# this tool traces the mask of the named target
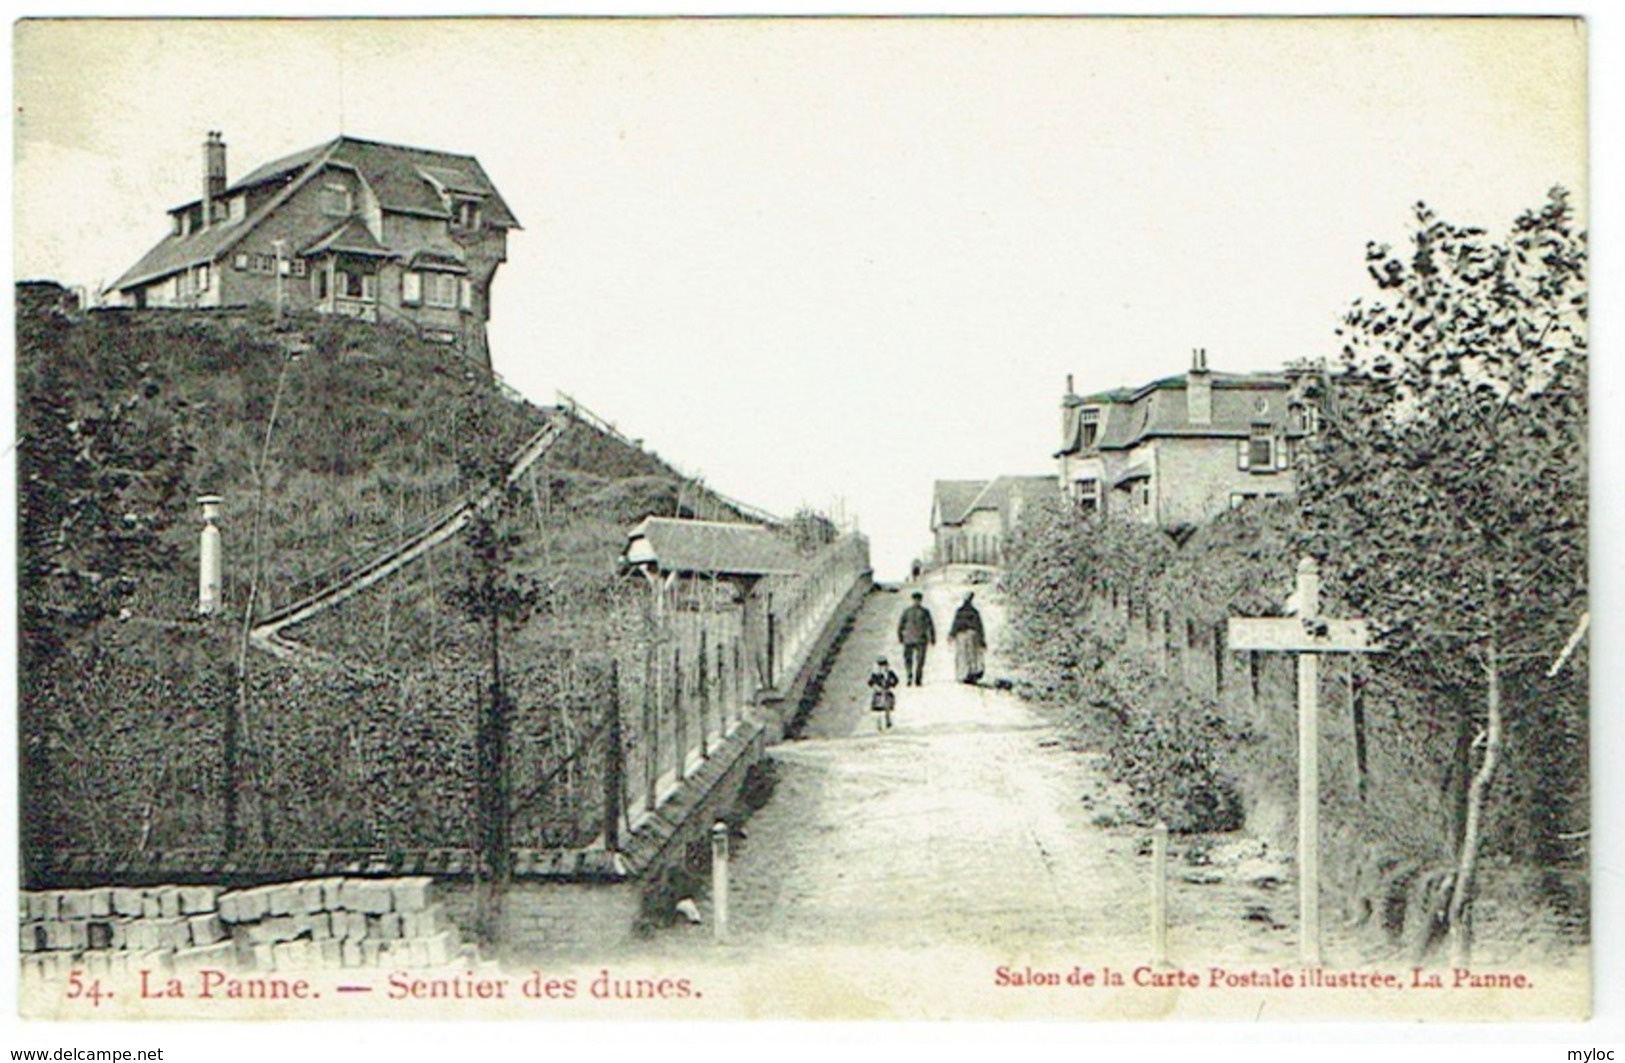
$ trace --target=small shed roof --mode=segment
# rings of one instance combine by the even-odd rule
[[[790,544],[767,528],[757,525],[672,518],[648,517],[630,531],[624,557],[629,564],[651,565],[658,570],[671,573],[757,576],[798,573],[803,569],[800,560]]]

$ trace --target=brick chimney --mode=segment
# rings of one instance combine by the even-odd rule
[[[1208,425],[1212,423],[1212,383],[1205,348],[1195,348],[1193,352],[1192,366],[1187,376],[1187,384],[1188,422],[1193,425]]]
[[[226,187],[226,147],[220,131],[209,131],[204,146],[203,222],[205,227],[212,223],[217,203],[223,198]]]

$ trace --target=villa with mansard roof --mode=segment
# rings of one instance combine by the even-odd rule
[[[507,232],[521,226],[475,157],[343,136],[259,166],[234,182],[227,182],[226,146],[219,132],[211,132],[202,147],[202,196],[169,209],[170,232],[111,286],[123,304],[138,307],[221,307],[263,304],[407,324],[425,338],[451,345],[489,367],[487,335],[493,277],[506,256]]]

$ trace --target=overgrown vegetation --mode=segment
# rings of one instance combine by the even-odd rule
[[[551,413],[512,398],[449,351],[386,327],[324,317],[299,318],[280,330],[265,311],[60,313],[61,300],[34,299],[18,311],[24,663],[20,691],[25,852],[33,875],[41,854],[94,851],[105,860],[159,850],[219,851],[226,843],[227,746],[236,749],[237,846],[246,849],[473,847],[494,822],[477,814],[480,755],[496,718],[478,707],[502,705],[510,763],[484,765],[508,776],[514,845],[584,845],[602,826],[587,809],[602,798],[601,724],[614,698],[608,655],[612,645],[643,634],[645,594],[617,566],[627,527],[648,514],[730,516],[728,507],[650,454],[584,424],[574,424],[474,535],[454,540],[405,571],[288,633],[319,655],[291,662],[244,650],[244,627],[419,529],[493,477]],[[227,611],[218,621],[196,619],[196,494],[221,493]]]
[[[1323,561],[1325,614],[1371,617],[1388,652],[1371,660],[1322,663],[1322,807],[1328,874],[1350,917],[1424,952],[1448,933],[1456,962],[1466,962],[1475,898],[1508,893],[1538,900],[1538,913],[1488,903],[1502,921],[1585,929],[1587,655],[1583,640],[1561,655],[1587,605],[1586,243],[1560,190],[1498,240],[1418,207],[1413,245],[1404,252],[1373,244],[1367,258],[1379,295],[1355,302],[1344,323],[1342,364],[1322,375],[1322,426],[1296,463],[1297,499],[1232,511],[1199,528],[1180,545],[1152,528],[1082,518],[1058,506],[1025,522],[1006,576],[1030,694],[1064,708],[1134,790],[1142,817],[1199,830],[1224,826],[1233,794],[1254,830],[1287,841],[1295,770],[1292,673],[1282,656],[1226,653],[1221,625],[1228,615],[1279,615],[1301,553]]]

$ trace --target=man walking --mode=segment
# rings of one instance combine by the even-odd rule
[[[928,646],[935,644],[936,634],[931,614],[922,604],[923,594],[916,590],[912,595],[912,604],[905,609],[900,617],[897,634],[904,650],[905,676],[907,685],[918,687],[922,685],[924,665]]]

